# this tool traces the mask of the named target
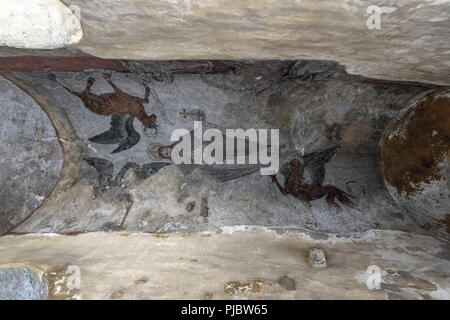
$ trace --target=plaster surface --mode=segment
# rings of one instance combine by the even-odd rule
[[[134,128],[141,138],[135,146],[118,153],[111,153],[118,145],[94,143],[88,139],[109,129],[111,117],[95,114],[83,105],[81,100],[47,78],[44,72],[4,74],[18,85],[27,89],[49,114],[56,126],[63,134],[66,163],[58,187],[40,208],[10,231],[19,233],[38,232],[74,233],[78,232],[124,230],[154,233],[206,231],[232,225],[259,225],[282,231],[294,229],[333,233],[346,236],[372,229],[395,229],[448,237],[446,217],[448,207],[444,203],[438,208],[412,201],[408,210],[394,199],[383,183],[378,161],[379,142],[385,131],[399,118],[414,100],[433,89],[419,84],[372,83],[348,78],[339,65],[315,62],[310,66],[301,64],[286,75],[259,76],[227,74],[173,75],[173,81],[138,82],[128,73],[113,73],[112,80],[120,89],[136,97],[144,97],[144,83],[155,94],[145,106],[147,114],[156,113],[159,126],[159,135],[145,134],[139,121],[135,119]],[[170,137],[173,130],[179,128],[192,129],[193,123],[200,116],[206,128],[280,128],[280,166],[294,157],[298,158],[336,146],[340,147],[334,156],[325,164],[324,184],[335,186],[353,195],[360,211],[344,206],[341,214],[329,206],[324,198],[312,201],[312,207],[308,208],[294,197],[282,195],[269,178],[255,173],[224,182],[200,167],[178,166],[149,152],[158,146],[171,144]],[[100,72],[94,71],[85,73],[55,73],[60,82],[75,91],[82,91],[89,76],[97,80],[91,90],[97,95],[113,91]],[[110,179],[86,161],[86,157],[103,159],[113,167]],[[144,173],[142,166],[165,162],[165,167]],[[135,167],[119,175],[132,162]]]
[[[26,93],[3,78],[0,78],[0,113],[2,120],[0,124],[0,181],[0,233],[4,233],[28,216],[42,204],[56,184],[62,167],[63,159],[63,152],[59,143],[55,130],[46,114],[36,102]]]
[[[450,299],[448,243],[434,238],[393,231],[370,231],[352,239],[330,236],[329,240],[315,240],[301,232],[289,232],[282,235],[266,229],[241,226],[202,233],[181,233],[162,235],[121,232],[115,233],[92,233],[74,236],[42,235],[7,236],[0,237],[0,268],[13,263],[17,266],[31,266],[41,271],[49,284],[49,299],[258,299]],[[310,247],[319,247],[324,250],[327,260],[327,268],[316,268],[309,265],[308,254]],[[369,266],[378,266],[382,280],[379,289],[369,290],[366,282],[373,273],[367,271]],[[291,285],[286,288],[285,281],[279,281],[289,276]]]

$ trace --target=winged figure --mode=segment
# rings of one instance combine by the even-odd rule
[[[119,144],[119,146],[114,150],[110,153],[117,153],[129,149],[138,143],[140,139],[139,133],[134,129],[133,122],[135,117],[131,115],[117,115],[113,114],[110,123],[111,127],[108,131],[88,139],[90,141],[101,144]]]
[[[336,202],[336,198],[342,205],[344,205],[354,209],[359,210],[358,206],[349,198],[356,198],[332,185],[323,185],[325,174],[325,165],[336,153],[339,147],[333,147],[320,152],[314,152],[303,156],[303,163],[298,159],[294,158],[280,168],[280,172],[284,177],[284,186],[282,186],[275,175],[270,176],[282,194],[286,195],[290,194],[301,201],[308,207],[312,207],[310,201],[318,199],[326,196],[326,200],[329,206],[335,208],[337,212],[341,212],[343,208]],[[309,181],[305,181],[305,174],[309,173]]]
[[[170,165],[170,163],[164,162],[155,162],[139,165],[133,162],[127,162],[121,169],[118,173],[114,179],[113,175],[114,169],[114,165],[111,161],[104,159],[96,157],[85,157],[83,160],[87,162],[91,166],[97,170],[100,190],[104,190],[110,186],[118,186],[124,178],[125,174],[129,169],[133,168],[136,170],[136,174],[138,178],[146,178],[151,175],[155,173],[159,170],[165,166]]]

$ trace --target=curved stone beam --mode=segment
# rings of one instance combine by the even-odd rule
[[[4,233],[38,208],[49,194],[55,185],[59,177],[63,162],[63,152],[58,140],[55,130],[46,114],[42,109],[31,97],[9,81],[0,77],[0,107],[2,118],[0,125],[0,179],[1,183],[0,188],[0,234]]]
[[[58,108],[58,103],[52,98],[50,93],[40,84],[33,80],[25,74],[14,72],[5,72],[0,74],[3,77],[9,80],[28,94],[37,102],[46,113],[53,125],[63,151],[63,166],[57,183],[43,204],[35,211],[19,223],[6,232],[11,233],[16,228],[32,216],[37,211],[53,196],[64,192],[69,187],[75,183],[78,175],[79,163],[81,156],[81,149],[77,135],[67,115],[62,108]]]

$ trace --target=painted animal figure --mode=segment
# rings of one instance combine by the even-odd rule
[[[285,176],[284,187],[280,184],[275,174],[271,177],[282,194],[286,195],[290,194],[304,203],[307,207],[311,207],[310,201],[318,199],[326,196],[326,200],[329,206],[336,208],[337,212],[341,212],[343,208],[334,200],[336,199],[343,205],[359,210],[358,206],[350,200],[353,196],[331,185],[322,185],[325,171],[324,164],[329,161],[339,147],[331,148],[319,153],[314,153],[304,156],[305,165],[303,166],[299,159],[292,159],[287,165],[279,171]],[[312,173],[312,180],[310,184],[303,181],[303,173],[308,166]]]
[[[86,87],[83,91],[79,92],[72,90],[59,82],[54,74],[49,74],[48,78],[62,87],[71,94],[80,98],[83,102],[86,108],[96,114],[106,116],[111,116],[111,129],[88,140],[103,144],[114,144],[119,143],[119,146],[113,153],[119,152],[128,149],[137,144],[140,139],[140,135],[134,130],[133,121],[135,117],[145,126],[143,127],[157,130],[156,115],[152,114],[149,116],[145,111],[144,104],[149,102],[150,89],[146,86],[144,98],[135,97],[124,92],[113,84],[111,79],[111,75],[106,73],[102,76],[111,86],[115,92],[97,95],[91,92],[91,87],[95,82],[95,78],[88,78]]]
[[[59,82],[54,74],[49,74],[49,79],[61,86],[70,93],[80,98],[88,109],[97,114],[106,116],[116,114],[127,114],[134,115],[147,128],[156,129],[156,115],[153,114],[149,116],[146,113],[143,104],[148,103],[149,101],[150,88],[146,86],[145,97],[143,98],[136,97],[123,92],[122,90],[115,86],[111,79],[111,75],[105,73],[103,76],[105,80],[109,83],[114,90],[114,93],[109,93],[97,95],[91,92],[90,89],[95,82],[95,78],[89,78],[85,89],[81,92],[74,91],[68,88]]]

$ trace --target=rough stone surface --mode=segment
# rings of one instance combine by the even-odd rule
[[[0,4],[0,46],[4,46],[29,49],[50,49],[61,48],[79,42],[83,34],[79,20],[76,15],[67,7],[58,0],[22,0],[18,1],[2,1]]]
[[[320,59],[337,61],[344,64],[349,72],[370,77],[449,84],[450,53],[448,48],[450,7],[448,0],[380,0],[375,3],[370,0],[293,0],[285,1],[263,0],[242,1],[210,0],[182,0],[178,1],[158,0],[100,0],[96,1],[80,0],[62,0],[67,5],[78,5],[81,10],[81,21],[84,37],[76,47],[93,55],[106,58],[135,59]],[[375,4],[379,6],[381,14],[380,29],[368,30],[367,20],[372,13],[367,12],[368,7]]]
[[[92,233],[74,236],[40,235],[6,236],[0,237],[0,266],[13,262],[25,266],[30,265],[54,276],[49,279],[49,286],[60,290],[49,290],[49,299],[288,299],[450,299],[450,262],[448,258],[449,247],[446,241],[402,232],[384,231],[373,231],[359,235],[359,238],[338,238],[330,234],[328,240],[315,240],[301,232],[288,232],[282,235],[260,228],[234,227],[205,233],[147,234],[136,234],[124,232],[110,233]],[[328,268],[310,268],[307,251],[312,247],[320,247],[327,251]],[[63,274],[68,265],[79,267],[80,288],[77,292],[65,290],[68,279]],[[381,282],[380,290],[369,290],[367,285],[370,275],[366,268],[373,265],[380,267]],[[285,274],[296,282],[295,290],[287,290],[279,285],[278,280]],[[411,246],[417,248],[410,251]]]
[[[33,273],[33,272],[26,268],[5,268],[0,266],[0,300],[46,300],[48,296],[48,290],[46,280]]]

